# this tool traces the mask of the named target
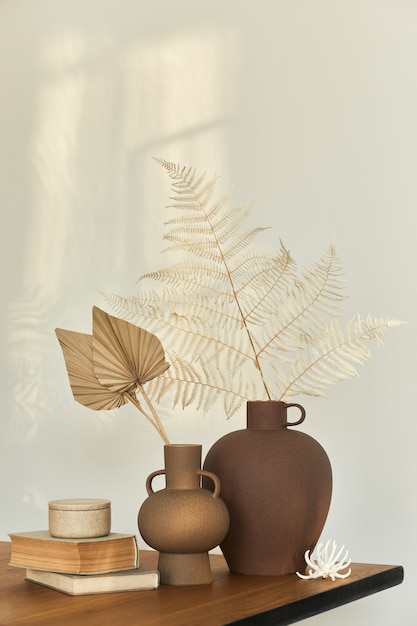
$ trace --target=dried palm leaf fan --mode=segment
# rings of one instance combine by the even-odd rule
[[[93,312],[93,334],[89,335],[67,330],[59,329],[55,331],[63,352],[72,391],[75,399],[85,406],[94,410],[107,410],[117,408],[130,401],[143,413],[160,435],[165,443],[169,443],[165,430],[143,386],[147,382],[165,372],[169,366],[161,343],[155,335],[135,325],[107,314],[95,306]],[[140,394],[146,405],[144,408],[136,394]]]

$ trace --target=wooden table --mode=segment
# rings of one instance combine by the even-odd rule
[[[333,582],[328,579],[302,580],[295,575],[277,577],[245,576],[230,573],[221,555],[212,555],[213,584],[187,587],[160,586],[158,590],[72,597],[25,580],[25,570],[9,566],[10,542],[0,542],[0,626],[7,626],[147,626],[218,626],[227,624],[252,625],[287,625],[399,584],[403,581],[403,570],[401,566],[363,564],[353,564],[351,577]],[[157,553],[150,551],[140,551],[140,563],[146,567],[155,568],[157,563]]]

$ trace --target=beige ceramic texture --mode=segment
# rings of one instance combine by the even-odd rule
[[[139,530],[143,538],[150,546],[159,551],[158,567],[162,584],[181,585],[208,584],[213,581],[209,562],[208,551],[218,545],[225,537],[229,523],[229,516],[226,506],[219,496],[221,483],[213,473],[201,469],[201,458],[202,446],[196,444],[164,445],[165,469],[154,472],[148,477],[146,485],[149,496],[141,506],[138,517]],[[152,485],[153,479],[160,474],[166,474],[166,488],[154,492]],[[201,476],[206,478],[209,484],[209,489],[201,488]]]
[[[83,498],[79,499],[70,499],[56,500],[49,502],[49,531],[52,536],[59,538],[69,538],[74,539],[93,538],[105,536],[109,534],[111,529],[111,504],[109,500],[102,499]]]

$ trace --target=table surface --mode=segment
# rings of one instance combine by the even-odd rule
[[[96,626],[107,624],[114,626],[201,626],[220,626],[231,624],[258,626],[287,625],[399,584],[403,581],[403,568],[399,566],[355,563],[351,565],[353,573],[346,579],[339,579],[334,582],[328,579],[301,580],[296,575],[276,576],[247,576],[230,573],[222,555],[210,555],[213,574],[213,584],[184,587],[160,586],[158,590],[79,596],[70,596],[25,580],[25,570],[9,566],[10,542],[0,542],[0,626],[67,626],[71,625]],[[140,550],[140,562],[143,567],[157,568],[157,552]]]

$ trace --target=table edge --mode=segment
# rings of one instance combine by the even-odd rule
[[[307,618],[320,614],[401,584],[404,579],[404,566],[393,566],[388,569],[377,573],[365,579],[354,581],[351,584],[332,588],[310,597],[301,599],[289,604],[269,610],[254,616],[250,616],[230,623],[226,626],[271,626],[275,625],[286,626]]]

